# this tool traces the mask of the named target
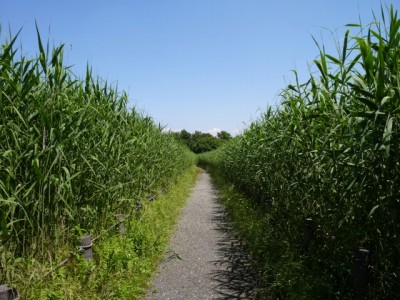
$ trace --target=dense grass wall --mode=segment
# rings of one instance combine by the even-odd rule
[[[94,79],[89,68],[84,80],[77,79],[68,67],[63,66],[63,45],[46,51],[38,32],[39,54],[37,58],[29,59],[22,56],[14,46],[17,37],[13,37],[3,44],[0,53],[0,251],[2,255],[1,267],[3,271],[7,269],[7,262],[18,256],[41,253],[58,243],[66,243],[76,234],[104,228],[114,222],[113,214],[123,212],[127,214],[135,210],[136,202],[149,194],[167,188],[194,163],[193,154],[186,148],[178,144],[171,135],[165,133],[148,117],[140,114],[134,109],[127,109],[128,97],[100,79]]]
[[[285,278],[274,292],[284,296],[296,291],[293,297],[307,298],[314,297],[351,297],[353,288],[353,251],[358,247],[365,247],[370,251],[367,270],[369,286],[368,296],[375,298],[394,298],[400,295],[399,265],[400,261],[400,115],[400,21],[393,7],[388,11],[382,10],[382,23],[376,21],[365,27],[353,25],[352,31],[347,31],[338,47],[338,55],[328,55],[321,46],[319,58],[314,61],[315,71],[306,82],[288,86],[282,93],[282,101],[277,110],[269,109],[240,136],[213,153],[200,157],[200,162],[211,164],[221,174],[255,201],[260,209],[265,210],[265,235],[258,237],[266,242],[262,255],[276,257],[276,251],[286,266],[273,269],[271,261],[266,262],[265,270],[269,270],[269,285],[272,291],[277,278]],[[305,246],[304,229],[306,219],[312,219],[312,240]]]

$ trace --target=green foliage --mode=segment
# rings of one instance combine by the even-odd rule
[[[195,153],[201,153],[209,151],[216,149],[220,145],[220,141],[219,140],[208,133],[202,133],[198,131],[194,131],[196,133],[192,134],[190,145],[190,149]]]
[[[159,261],[167,248],[172,231],[197,177],[197,170],[193,168],[183,176],[180,177],[176,185],[169,190],[166,194],[158,195],[156,201],[145,203],[142,211],[137,213],[137,217],[125,219],[126,234],[122,236],[115,230],[103,235],[103,237],[95,242],[93,250],[94,254],[93,259],[88,264],[81,255],[77,255],[64,266],[42,279],[39,279],[43,273],[42,269],[48,267],[49,261],[45,264],[29,261],[21,262],[15,268],[18,278],[14,282],[25,299],[142,299],[150,284],[151,276],[154,272]]]
[[[352,298],[352,253],[356,246],[367,247],[371,252],[368,298],[397,298],[400,294],[399,268],[400,246],[400,119],[399,115],[400,95],[400,20],[392,6],[387,13],[382,8],[382,24],[376,20],[354,36],[347,30],[337,56],[326,54],[321,46],[319,58],[314,61],[317,72],[313,72],[306,83],[300,84],[296,77],[296,84],[288,86],[282,93],[282,103],[277,110],[268,110],[240,136],[236,138],[213,153],[199,157],[199,162],[212,164],[216,170],[254,200],[253,204],[266,213],[260,222],[265,222],[265,234],[261,237],[265,242],[264,257],[264,268],[271,271],[268,286],[271,295],[287,298]],[[304,251],[303,230],[306,218],[312,218],[316,225],[313,240]],[[267,257],[276,257],[276,263]]]
[[[219,147],[227,141],[231,139],[232,137],[228,132],[224,131],[219,132],[216,138],[209,133],[203,133],[199,131],[196,131],[192,134],[185,130],[180,131],[182,132],[173,133],[176,139],[186,145],[192,152],[197,153],[202,153],[214,150]]]
[[[120,212],[128,213],[134,211],[136,201],[152,192],[166,189],[173,184],[178,177],[194,164],[193,154],[154,124],[152,119],[127,108],[128,96],[124,93],[120,93],[106,82],[93,78],[89,66],[84,80],[77,79],[68,68],[63,65],[63,45],[54,48],[51,52],[44,47],[38,31],[39,57],[31,59],[18,58],[19,52],[14,47],[17,36],[4,43],[0,51],[0,241],[0,252],[5,254],[0,259],[0,282],[13,280],[11,264],[18,257],[34,256],[41,260],[46,252],[57,246],[72,243],[71,232],[78,228],[88,233],[99,232],[114,222],[113,214]]]
[[[232,139],[232,138],[231,134],[225,131],[221,131],[217,133],[217,137],[222,140],[228,141],[228,140]]]

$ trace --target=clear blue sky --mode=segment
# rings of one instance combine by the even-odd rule
[[[2,41],[7,34],[9,25],[14,34],[23,26],[19,42],[23,48],[23,53],[32,56],[38,52],[34,23],[36,19],[44,39],[49,38],[50,44],[66,43],[66,64],[74,65],[73,70],[78,76],[83,76],[87,61],[91,65],[95,74],[118,85],[120,89],[128,92],[131,105],[151,116],[157,122],[174,130],[182,129],[207,131],[217,128],[234,133],[256,119],[262,110],[279,102],[278,92],[292,80],[291,69],[297,69],[303,79],[307,73],[308,65],[319,53],[312,39],[312,35],[325,44],[329,52],[334,52],[334,44],[326,28],[335,31],[341,38],[344,24],[358,22],[360,15],[364,23],[372,22],[372,10],[379,14],[380,0],[277,0],[152,0],[88,1],[0,0],[0,22],[2,26]],[[392,0],[395,8],[399,8],[399,0]]]

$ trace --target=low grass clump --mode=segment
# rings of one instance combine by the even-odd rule
[[[214,170],[251,198],[249,209],[259,209],[262,213],[255,222],[264,228],[259,237],[253,236],[249,239],[257,244],[264,243],[264,249],[255,245],[255,251],[260,251],[266,278],[266,287],[271,297],[302,299],[367,297],[372,298],[398,298],[400,294],[399,266],[400,248],[400,62],[400,18],[392,5],[388,10],[382,9],[380,21],[376,18],[367,27],[351,23],[350,28],[357,30],[354,35],[347,29],[336,55],[326,53],[323,47],[319,47],[320,55],[314,62],[314,70],[305,84],[297,81],[283,90],[281,105],[275,110],[269,109],[242,134],[215,152],[199,157],[200,163],[213,165]],[[369,250],[368,258],[365,262],[362,281],[368,282],[364,287],[353,281],[355,273],[353,252],[359,247]]]

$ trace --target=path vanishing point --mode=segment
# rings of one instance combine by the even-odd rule
[[[183,299],[187,300],[198,299],[256,299],[256,273],[250,262],[249,258],[243,250],[240,243],[234,236],[225,211],[217,199],[218,193],[212,184],[208,173],[202,172],[183,211],[171,240],[169,249],[160,265],[146,296],[146,300],[160,299],[164,300],[171,299]]]

